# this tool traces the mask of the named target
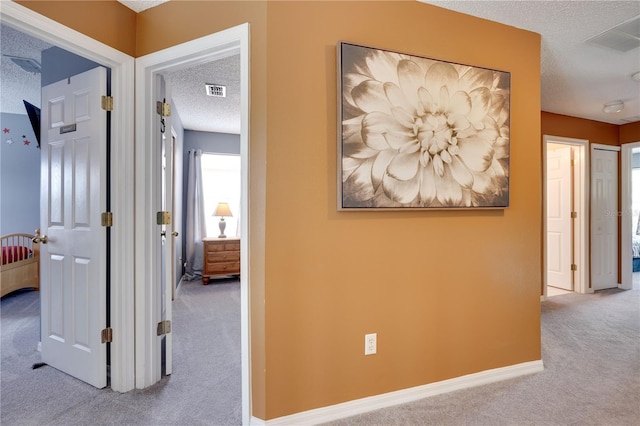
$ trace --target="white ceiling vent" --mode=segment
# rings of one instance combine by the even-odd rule
[[[640,47],[640,17],[637,17],[591,38],[586,41],[588,43],[622,52],[627,52],[636,48]]]
[[[226,96],[226,86],[217,84],[205,84],[206,90],[206,92],[208,96],[225,98]]]

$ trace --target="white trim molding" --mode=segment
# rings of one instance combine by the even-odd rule
[[[450,392],[474,387],[541,372],[544,369],[542,359],[484,371],[429,384],[387,393],[311,410],[277,418],[267,421],[253,417],[250,424],[256,426],[313,425],[332,421],[426,398]]]
[[[133,107],[134,61],[132,57],[16,3],[2,0],[0,11],[0,22],[24,33],[40,39],[110,68],[112,72],[112,95],[114,99],[115,107],[112,113],[111,172],[111,208],[114,224],[111,230],[111,313],[111,327],[117,337],[111,344],[111,388],[115,391],[124,392],[134,389],[134,336],[132,324],[134,323],[133,294],[134,263],[132,238],[134,226],[134,193],[129,183],[133,181],[134,159],[134,122]]]
[[[633,216],[632,195],[632,155],[634,149],[640,149],[640,142],[623,144],[621,148],[621,210],[622,208],[621,239],[621,283],[619,288],[627,290],[633,288],[632,241],[632,235],[633,225],[632,220]]]

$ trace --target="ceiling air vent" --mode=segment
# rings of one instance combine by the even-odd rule
[[[40,63],[36,60],[31,58],[26,58],[9,55],[3,54],[3,56],[8,58],[25,71],[36,74],[41,72],[41,67]]]
[[[205,84],[206,90],[206,92],[208,96],[217,97],[222,97],[222,98],[226,97],[226,86],[217,84]]]
[[[640,47],[640,16],[617,26],[585,41],[588,43],[622,52],[626,52],[634,49]]]

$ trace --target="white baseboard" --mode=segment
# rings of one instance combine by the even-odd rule
[[[488,370],[451,379],[429,384],[387,393],[311,410],[277,418],[268,421],[252,417],[250,425],[255,426],[314,425],[356,415],[437,395],[509,379],[539,372],[544,369],[542,360],[537,360],[500,368]]]

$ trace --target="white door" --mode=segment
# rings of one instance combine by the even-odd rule
[[[618,287],[618,187],[617,183],[618,177],[618,151],[599,149],[592,149],[592,175],[591,216],[592,220],[591,237],[591,264],[592,286],[594,290]]]
[[[42,88],[41,217],[41,232],[45,240],[41,246],[41,323],[42,361],[62,371],[99,388],[107,386],[107,345],[101,343],[101,330],[106,327],[107,282],[106,277],[106,229],[101,226],[101,215],[106,205],[106,174],[107,136],[106,113],[101,107],[101,96],[106,93],[106,68],[99,67]]]
[[[554,287],[573,291],[573,274],[571,268],[573,261],[573,238],[571,213],[573,196],[572,187],[571,146],[548,144],[547,155],[547,284]]]
[[[173,260],[172,256],[174,251],[173,216],[173,184],[173,140],[171,130],[171,115],[157,114],[159,130],[156,134],[161,146],[160,160],[161,166],[161,201],[160,210],[169,213],[169,223],[161,225],[161,246],[160,261],[161,273],[160,288],[161,300],[160,305],[161,319],[163,323],[170,324],[172,320],[172,304],[174,287],[173,272]],[[172,374],[172,335],[169,327],[167,333],[162,336],[161,349],[161,362],[164,374],[168,375]],[[170,95],[170,85],[162,76],[157,75],[157,91],[161,94],[163,103],[169,103]]]

